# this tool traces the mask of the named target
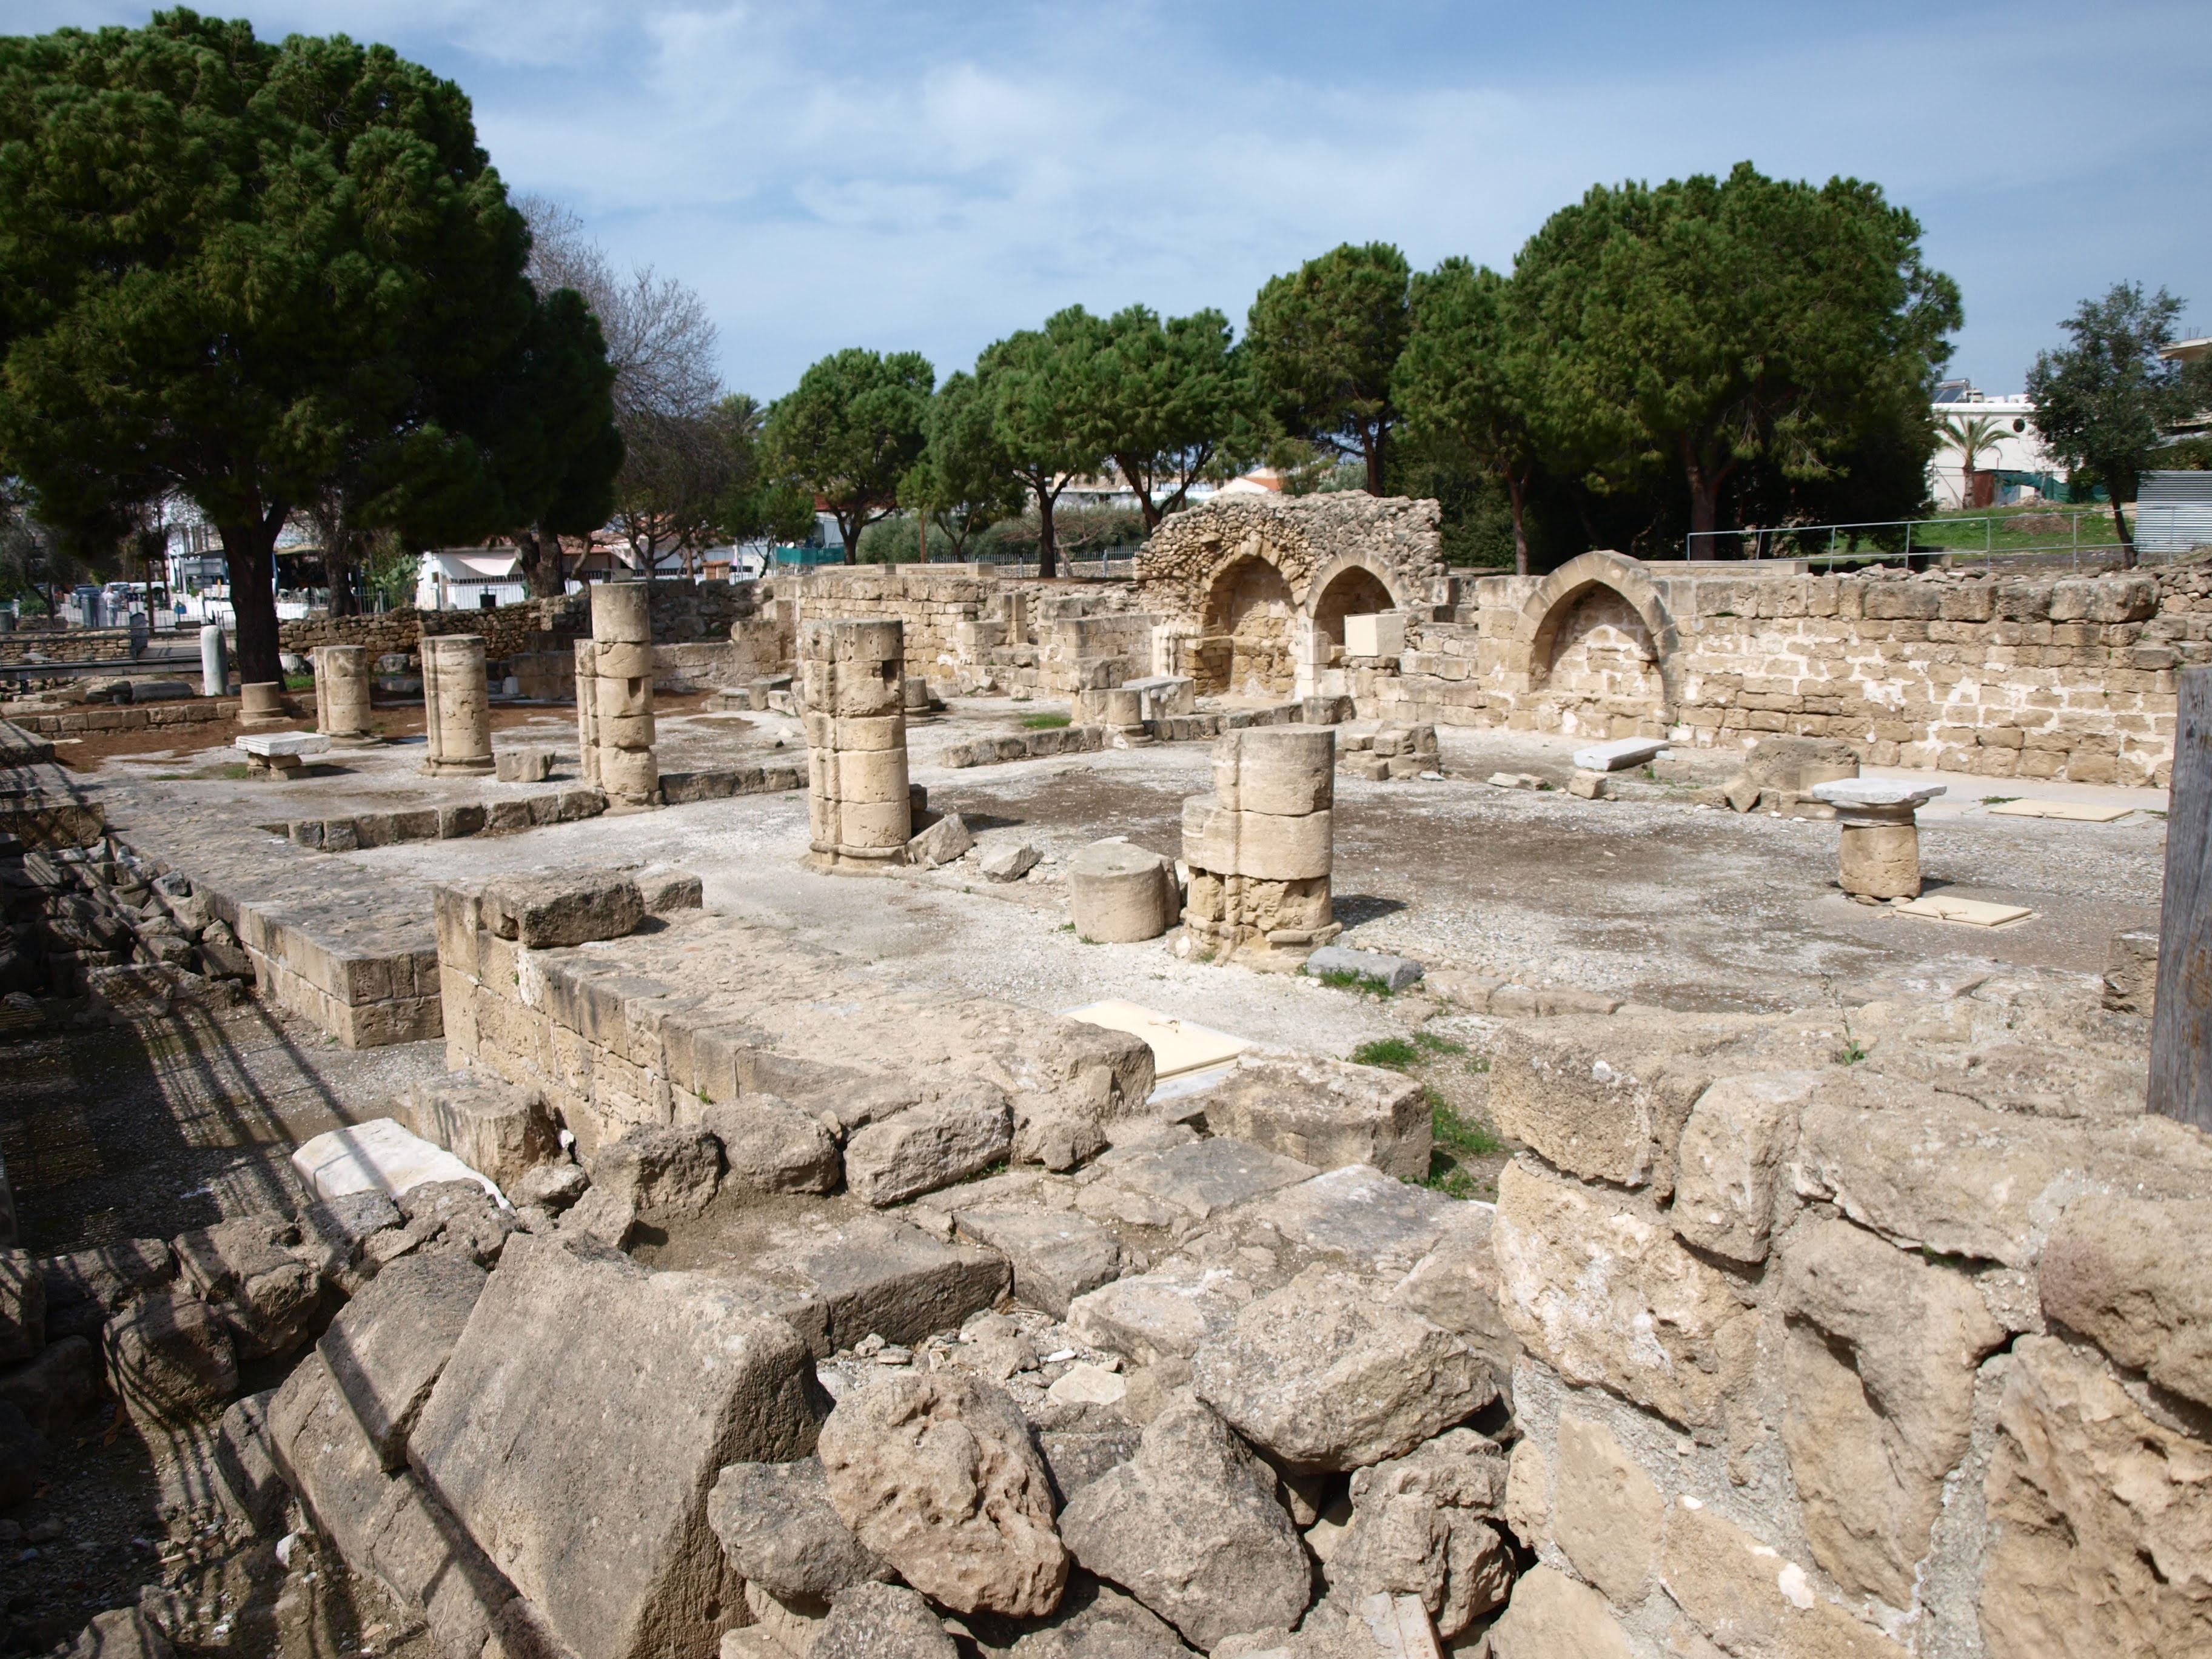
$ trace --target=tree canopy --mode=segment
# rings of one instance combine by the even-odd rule
[[[1671,471],[1686,485],[1693,554],[1708,556],[1724,489],[1740,469],[1761,462],[1791,481],[1828,479],[1881,432],[1910,434],[1924,461],[1934,443],[1928,404],[1961,312],[1955,284],[1924,264],[1913,216],[1887,204],[1878,185],[1837,178],[1820,186],[1770,179],[1742,162],[1729,176],[1591,189],[1580,203],[1556,213],[1519,253],[1512,281],[1543,366],[1533,404],[1545,447],[1601,489],[1634,488],[1645,477]]]
[[[1090,396],[1090,365],[1102,341],[1099,323],[1079,305],[1050,317],[1042,330],[1022,331],[986,349],[978,362],[975,375],[991,414],[993,435],[1016,481],[1031,495],[1039,514],[1039,574],[1048,579],[1057,574],[1057,542],[1053,513],[1059,495],[1072,478],[1095,473],[1106,458],[1105,437]]]
[[[1095,325],[1087,355],[1085,391],[1103,449],[1133,490],[1148,532],[1184,503],[1192,485],[1204,477],[1229,475],[1261,447],[1261,421],[1247,354],[1233,343],[1231,325],[1224,314],[1212,309],[1164,321],[1140,304]]]
[[[975,375],[957,371],[935,392],[926,418],[924,453],[901,487],[902,501],[922,513],[943,536],[955,560],[963,557],[975,538],[992,525],[1020,512],[1024,493],[1012,461],[998,441],[990,404]]]
[[[241,672],[250,679],[278,678],[272,548],[289,514],[335,488],[349,492],[354,520],[422,538],[476,533],[584,504],[613,467],[605,420],[590,418],[592,339],[573,309],[545,310],[523,276],[527,233],[476,140],[469,102],[457,88],[390,51],[338,37],[257,40],[249,24],[161,13],[145,27],[0,40],[0,439],[52,522],[80,522],[173,492],[195,501],[220,530],[230,568]],[[528,374],[564,375],[558,434],[509,392]],[[515,452],[582,433],[584,451],[525,463]]]
[[[934,382],[934,368],[918,352],[886,354],[855,348],[821,359],[806,370],[793,391],[771,406],[763,437],[771,465],[779,476],[811,491],[836,518],[848,563],[855,562],[861,532],[896,506],[900,485],[923,452],[925,421]]]
[[[2100,300],[2085,300],[2063,326],[2071,343],[2039,353],[2027,376],[2027,394],[2035,405],[2034,424],[2054,459],[2093,474],[2106,490],[2121,544],[2132,562],[2134,544],[2122,503],[2135,500],[2139,477],[2170,428],[2189,417],[2212,395],[2212,378],[2203,364],[2187,365],[2162,357],[2160,349],[2171,344],[2185,304],[2162,288],[2147,299],[2139,283],[2118,283]]]
[[[1384,494],[1389,440],[1401,416],[1391,394],[1392,376],[1410,330],[1409,267],[1402,252],[1388,243],[1346,244],[1264,285],[1249,311],[1247,342],[1259,380],[1272,398],[1276,417],[1288,432],[1364,462],[1370,494]]]

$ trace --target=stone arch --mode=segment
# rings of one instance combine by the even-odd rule
[[[1404,599],[1389,574],[1358,556],[1343,556],[1315,571],[1307,582],[1304,605],[1315,633],[1339,647],[1345,643],[1344,618],[1348,615],[1405,608]]]
[[[1680,702],[1678,635],[1657,587],[1638,562],[1613,551],[1601,550],[1580,555],[1543,579],[1523,603],[1515,626],[1516,665],[1524,670],[1530,690],[1540,690],[1547,683],[1560,647],[1561,636],[1584,601],[1600,590],[1609,590],[1634,614],[1642,629],[1638,649],[1646,651],[1660,684],[1659,720],[1668,722]]]
[[[1194,673],[1199,692],[1287,694],[1295,684],[1293,647],[1298,607],[1291,586],[1263,547],[1248,544],[1216,571],[1209,584],[1201,614]]]

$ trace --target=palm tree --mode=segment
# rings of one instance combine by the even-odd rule
[[[1964,459],[1961,506],[1974,506],[1974,479],[1979,470],[1978,459],[1982,453],[1996,451],[2006,432],[1999,421],[1986,416],[1945,416],[1938,423],[1938,432],[1950,444],[1959,448]]]

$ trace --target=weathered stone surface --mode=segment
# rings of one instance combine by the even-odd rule
[[[707,1495],[720,1469],[735,1462],[787,1462],[811,1449],[821,1396],[805,1345],[735,1287],[694,1273],[651,1273],[612,1254],[586,1256],[559,1242],[518,1236],[489,1281],[410,1438],[410,1461],[428,1490],[453,1514],[578,1659],[696,1659],[713,1651],[726,1595],[720,1547],[705,1521]]]
[[[589,1177],[579,1165],[566,1162],[548,1162],[533,1166],[518,1182],[508,1196],[518,1206],[536,1206],[556,1213],[574,1204],[589,1187]]]
[[[1010,1267],[996,1251],[936,1239],[908,1222],[870,1214],[852,1216],[835,1228],[771,1250],[754,1261],[741,1281],[760,1306],[787,1321],[821,1358],[875,1334],[891,1342],[911,1345],[933,1331],[958,1326],[972,1313],[992,1305],[1010,1285]]]
[[[1085,1578],[1080,1587],[1072,1582],[1061,1608],[1046,1626],[1023,1635],[1009,1650],[1010,1659],[1183,1659],[1189,1652],[1171,1627],[1136,1601],[1108,1585]]]
[[[420,1609],[433,1639],[450,1659],[483,1653],[497,1625],[501,1608],[514,1598],[514,1591],[457,1521],[427,1495],[414,1476],[395,1477],[373,1522],[367,1566],[406,1605]]]
[[[2151,1421],[2095,1359],[2052,1338],[2022,1337],[2011,1354],[1985,1492],[1996,1535],[1982,1578],[1980,1626],[1990,1659],[2131,1659],[2212,1650],[2212,1446]]]
[[[1423,965],[1406,957],[1330,945],[1315,951],[1306,962],[1306,971],[1312,975],[1350,975],[1360,980],[1374,981],[1393,993],[1406,989],[1423,978]]]
[[[976,862],[981,874],[994,882],[1010,882],[1020,879],[1037,865],[1040,856],[1038,850],[1030,843],[1001,840],[994,843],[977,856]]]
[[[1572,1174],[1629,1186],[1668,1185],[1675,1138],[1711,1075],[1696,1052],[1719,1041],[1709,1024],[1675,1017],[1646,1019],[1618,1017],[1571,1016],[1510,1024],[1501,1034],[1492,1060],[1488,1108],[1501,1133],[1525,1143],[1554,1165]]]
[[[1513,1579],[1512,1549],[1495,1518],[1504,1505],[1507,1455],[1486,1436],[1463,1429],[1448,1431],[1406,1455],[1358,1472],[1352,1480],[1352,1520],[1325,1565],[1332,1594],[1355,1600],[1379,1593],[1417,1595],[1439,1634],[1449,1638],[1504,1601]]]
[[[599,1150],[591,1170],[593,1187],[630,1200],[641,1216],[694,1217],[702,1212],[713,1199],[720,1178],[722,1157],[718,1139],[700,1125],[635,1128]]]
[[[744,1579],[786,1601],[827,1601],[853,1584],[889,1576],[890,1566],[861,1545],[830,1504],[824,1472],[817,1456],[783,1463],[738,1463],[722,1470],[708,1498],[708,1517],[732,1567]]]
[[[921,1596],[903,1585],[866,1583],[853,1586],[836,1600],[815,1638],[809,1659],[956,1659],[959,1650]]]
[[[1659,1553],[1666,1513],[1665,1498],[1603,1423],[1563,1413],[1558,1424],[1557,1486],[1549,1516],[1552,1535],[1577,1570],[1618,1606],[1632,1608],[1644,1599],[1650,1572]]]
[[[1967,1277],[1901,1251],[1845,1221],[1814,1222],[1793,1231],[1784,1255],[1774,1301],[1789,1322],[1783,1369],[1785,1404],[1781,1427],[1814,1558],[1847,1591],[1878,1595],[1900,1609],[1911,1604],[1916,1571],[1942,1504],[1943,1480],[1965,1455],[1971,1433],[1974,1378],[1981,1359],[2006,1339]]]
[[[831,1504],[863,1545],[892,1565],[908,1583],[956,1612],[1042,1616],[1057,1606],[1066,1574],[1066,1556],[1054,1527],[1050,1480],[1019,1409],[998,1389],[956,1371],[887,1377],[842,1399],[822,1428],[818,1449]]]
[[[82,1336],[69,1336],[50,1342],[35,1358],[0,1372],[0,1401],[15,1407],[39,1433],[57,1443],[99,1393],[100,1358],[89,1340]]]
[[[1509,1464],[1504,1520],[1525,1548],[1536,1549],[1548,1538],[1550,1523],[1549,1470],[1543,1449],[1533,1440],[1523,1438],[1515,1444]]]
[[[2016,1113],[1985,1110],[1961,1100],[1936,1107],[1869,1111],[1836,1103],[1814,1103],[1802,1112],[1800,1145],[1791,1174],[1799,1194],[1832,1201],[1850,1218],[1903,1245],[2026,1267],[2033,1265],[2043,1238],[2078,1185],[2065,1181],[2069,1139],[2081,1152],[2079,1129]]]
[[[133,1606],[111,1609],[94,1615],[69,1651],[68,1659],[173,1659],[173,1648],[139,1607]]]
[[[757,1092],[708,1108],[701,1123],[721,1144],[727,1184],[754,1191],[827,1193],[842,1179],[842,1164],[836,1142],[819,1120],[773,1095]]]
[[[1140,1431],[1136,1426],[1115,1426],[1093,1432],[1079,1431],[1045,1431],[1036,1437],[1062,1504],[1076,1492],[1112,1469],[1133,1460],[1140,1443]]]
[[[1423,1259],[1458,1222],[1468,1207],[1438,1194],[1393,1177],[1368,1164],[1356,1163],[1276,1191],[1253,1207],[1249,1220],[1274,1231],[1301,1250],[1340,1259],[1346,1266],[1363,1273],[1406,1272]]]
[[[1068,877],[1073,925],[1079,938],[1096,943],[1128,943],[1156,938],[1168,930],[1180,905],[1170,861],[1157,853],[1117,840],[1097,842],[1079,850],[1070,862]]]
[[[924,868],[937,868],[957,860],[973,848],[974,838],[959,812],[947,812],[908,841],[907,847],[908,862]]]
[[[2202,1246],[2212,1234],[2212,1202],[2161,1202],[2092,1194],[2070,1204],[2049,1237],[2036,1273],[2044,1316],[2091,1340],[2120,1364],[2145,1373],[2152,1382],[2202,1406],[2212,1406],[2212,1265]]]
[[[1488,1633],[1492,1659],[1632,1659],[1632,1650],[1601,1595],[1552,1567],[1539,1565],[1517,1582],[1505,1613]]]
[[[397,1205],[405,1222],[402,1239],[438,1253],[456,1254],[487,1267],[500,1259],[507,1240],[519,1226],[513,1213],[494,1203],[480,1185],[472,1181],[428,1182],[402,1193]]]
[[[1200,1346],[1192,1364],[1195,1391],[1242,1434],[1293,1468],[1346,1471],[1396,1456],[1486,1406],[1498,1394],[1486,1368],[1465,1342],[1409,1311],[1382,1304],[1372,1282],[1325,1269],[1309,1269],[1281,1290],[1257,1300],[1239,1314],[1228,1329]]]
[[[1322,1170],[1365,1163],[1396,1177],[1416,1180],[1427,1176],[1431,1146],[1431,1111],[1424,1085],[1395,1072],[1312,1056],[1246,1054],[1228,1079],[1206,1096],[1206,1122],[1216,1136],[1228,1136]]]
[[[237,1364],[229,1328],[212,1306],[182,1291],[171,1290],[149,1294],[112,1318],[103,1330],[102,1346],[110,1382],[134,1416],[160,1425],[184,1423],[214,1415],[238,1390]]]
[[[1504,1389],[1522,1346],[1500,1306],[1501,1281],[1491,1238],[1495,1221],[1494,1206],[1476,1202],[1452,1203],[1443,1215],[1443,1228],[1435,1244],[1391,1291],[1389,1299],[1464,1340],[1489,1364],[1493,1378]]]
[[[1176,1626],[1193,1645],[1207,1650],[1233,1633],[1291,1626],[1304,1611],[1310,1592],[1310,1567],[1291,1520],[1274,1498],[1275,1478],[1211,1410],[1188,1400],[1169,1406],[1146,1428],[1136,1459],[1104,1474],[1073,1495],[1061,1517],[1062,1535],[1083,1567],[1120,1585],[1155,1613]]]
[[[1115,1281],[1072,1301],[1066,1318],[1071,1332],[1086,1344],[1119,1353],[1138,1364],[1153,1365],[1164,1358],[1190,1358],[1208,1338],[1226,1329],[1255,1294],[1249,1284],[1226,1267],[1170,1267]]]
[[[458,1254],[409,1256],[391,1263],[335,1317],[317,1345],[336,1385],[386,1468],[398,1469],[405,1464],[407,1436],[467,1322],[488,1278],[480,1267]]]
[[[1501,1308],[1507,1322],[1531,1353],[1576,1383],[1603,1387],[1679,1423],[1695,1425],[1717,1420],[1723,1395],[1749,1376],[1757,1341],[1758,1316],[1735,1298],[1725,1276],[1687,1252],[1662,1219],[1626,1196],[1580,1187],[1516,1159],[1500,1173],[1498,1206],[1492,1238],[1502,1287]]]
[[[476,1073],[459,1073],[413,1086],[398,1096],[393,1115],[410,1131],[452,1152],[505,1191],[512,1189],[534,1166],[559,1154],[558,1128],[540,1093]]]
[[[1064,1211],[997,1210],[957,1211],[956,1222],[963,1233],[1004,1255],[1011,1266],[1014,1294],[1020,1300],[1065,1319],[1073,1299],[1117,1278],[1126,1264],[1121,1245],[1111,1231],[1079,1214]]]
[[[634,931],[647,913],[637,883],[627,878],[568,873],[556,876],[503,876],[486,884],[480,896],[484,925],[496,935],[532,949],[554,948],[623,937]]]
[[[592,1240],[615,1251],[623,1249],[630,1241],[638,1223],[635,1202],[629,1195],[603,1188],[592,1186],[560,1216],[559,1231],[565,1237]]]
[[[1772,1656],[1774,1659],[1903,1659],[1906,1650],[1819,1594],[1805,1570],[1691,1498],[1678,1502],[1668,1520],[1660,1568],[1662,1586],[1702,1632],[1730,1656]]]
[[[1814,1073],[1783,1073],[1731,1078],[1715,1082],[1700,1095],[1684,1127],[1678,1147],[1673,1219],[1675,1232],[1688,1243],[1739,1261],[1757,1262],[1765,1259],[1779,1192],[1786,1191],[1785,1162],[1796,1144],[1797,1111],[1812,1096],[1820,1079]]]
[[[268,1442],[273,1459],[317,1530],[333,1543],[345,1561],[359,1571],[371,1571],[370,1553],[379,1518],[398,1478],[387,1473],[337,1391],[318,1352],[305,1356],[270,1401],[267,1414]]]
[[[139,1239],[45,1259],[38,1263],[42,1279],[48,1339],[64,1334],[95,1335],[106,1318],[139,1291],[168,1281],[174,1274],[174,1261],[165,1239]]]
[[[882,1207],[957,1182],[1006,1158],[1012,1143],[1012,1113],[1006,1097],[991,1085],[980,1083],[962,1093],[910,1109],[883,1122],[872,1123],[849,1136],[843,1153],[848,1188],[865,1201]]]
[[[270,1531],[280,1516],[287,1490],[271,1451],[268,1420],[270,1408],[277,1391],[272,1389],[240,1398],[222,1414],[214,1448],[216,1467],[243,1516],[260,1533]]]
[[[185,1280],[206,1301],[220,1304],[241,1359],[287,1353],[302,1340],[319,1301],[322,1288],[318,1273],[287,1247],[299,1237],[293,1224],[262,1218],[246,1218],[181,1234],[172,1243]]]
[[[1165,1219],[1179,1215],[1197,1220],[1319,1173],[1314,1167],[1230,1137],[1217,1137],[1140,1152],[1114,1166],[1104,1177],[1085,1188],[1081,1201],[1087,1213],[1095,1213],[1090,1196],[1101,1188],[1123,1193],[1159,1206]]]

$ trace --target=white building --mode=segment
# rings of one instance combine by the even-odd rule
[[[2024,394],[1985,394],[1965,380],[1940,386],[1934,405],[1940,445],[1929,464],[1929,489],[1938,510],[2009,504],[2049,492],[2047,482],[2064,482],[2068,472],[2055,465],[2042,446],[2032,420],[2034,406]],[[1970,434],[1985,440],[1973,457],[1966,456],[1953,431]],[[1969,462],[1974,473],[1990,475],[1985,481],[1978,476],[1969,489]]]
[[[522,602],[527,596],[526,585],[519,571],[519,554],[512,549],[459,549],[424,552],[419,567],[415,604],[418,609],[447,611],[485,609]]]

